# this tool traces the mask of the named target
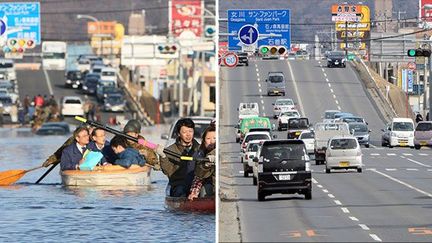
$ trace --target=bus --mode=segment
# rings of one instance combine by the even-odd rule
[[[42,44],[42,65],[44,69],[49,70],[65,70],[66,66],[67,43],[65,42],[53,41],[44,41]]]

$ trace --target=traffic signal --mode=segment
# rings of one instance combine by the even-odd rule
[[[267,46],[260,46],[259,49],[260,54],[267,55],[267,54],[269,51],[269,47]]]
[[[158,50],[160,53],[161,54],[175,54],[178,49],[177,45],[173,44],[164,44],[162,45],[158,45]]]
[[[410,57],[430,57],[431,55],[431,50],[427,49],[423,49],[417,48],[419,49],[410,49],[407,51],[407,55]]]
[[[284,55],[287,51],[286,47],[282,46],[260,46],[259,49],[259,53],[263,55]]]

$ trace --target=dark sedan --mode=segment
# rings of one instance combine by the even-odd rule
[[[345,52],[341,51],[331,51],[327,56],[327,67],[341,67],[345,68],[346,66],[346,61]]]

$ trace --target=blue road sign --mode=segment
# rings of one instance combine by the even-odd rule
[[[5,2],[0,4],[0,18],[6,23],[7,27],[6,34],[8,39],[13,38],[20,38],[31,39],[35,40],[36,44],[41,44],[40,11],[40,2],[20,2],[16,3],[10,2]]]
[[[7,27],[5,22],[4,21],[0,19],[0,36],[4,34],[6,30]]]
[[[258,37],[258,46],[265,45],[271,45],[284,46],[289,50],[291,42],[290,28],[291,30],[290,21],[290,9],[268,10],[265,9],[259,10],[246,9],[248,10],[228,10],[228,32],[231,34],[228,38],[228,46],[229,50],[240,50],[242,44],[238,33],[243,26],[248,25],[256,26],[259,34],[270,34],[272,33],[280,35],[280,37]]]
[[[242,44],[243,43],[245,45],[251,45],[255,44],[258,39],[259,34],[258,29],[251,25],[243,25],[238,32],[238,38]]]

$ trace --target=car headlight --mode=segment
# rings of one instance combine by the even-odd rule
[[[85,91],[86,89],[87,91],[88,87],[84,85],[83,88]]]
[[[396,137],[397,137],[397,134],[393,132],[391,132],[390,135]]]
[[[343,57],[342,62],[345,62],[346,60],[346,58],[344,58]]]

